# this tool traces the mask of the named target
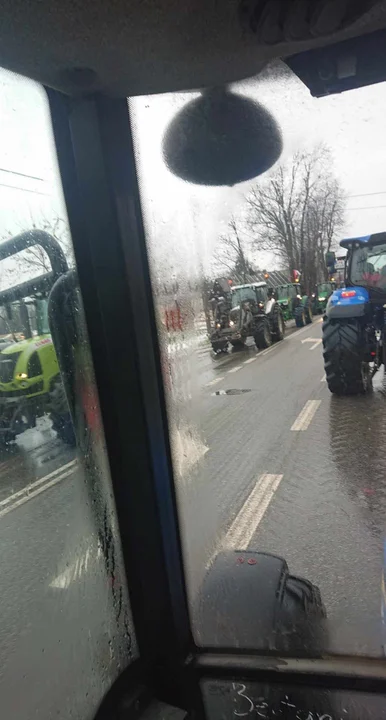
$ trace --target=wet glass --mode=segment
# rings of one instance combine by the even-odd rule
[[[353,250],[349,272],[352,283],[356,285],[369,286],[382,289],[386,286],[386,244],[371,246],[365,248],[359,247]]]
[[[384,435],[386,397],[382,367],[373,378],[373,393],[365,391],[367,365],[358,366],[354,380],[361,391],[346,398],[329,392],[323,360],[322,313],[313,296],[317,283],[332,281],[324,262],[327,250],[335,251],[342,268],[346,251],[338,247],[342,237],[358,237],[386,230],[386,184],[385,83],[318,99],[279,61],[258,76],[232,86],[232,92],[262,104],[282,138],[282,153],[274,165],[253,180],[232,186],[195,185],[171,173],[164,159],[164,137],[176,115],[200,93],[180,93],[137,98],[130,101],[159,335],[187,579],[195,637],[200,644],[254,647],[272,653],[328,652],[383,656],[385,643],[385,592],[384,588],[386,467]],[[230,278],[235,285],[261,281],[274,286],[275,271],[280,271],[279,283],[300,283],[278,291],[281,309],[286,325],[284,340],[280,340],[274,313],[267,320],[266,332],[256,332],[255,321],[241,331],[225,321],[216,327],[216,308],[221,307],[223,317],[234,298],[224,290],[225,301],[217,299],[215,278]],[[298,625],[293,597],[306,604],[308,617],[325,624],[325,637],[312,648],[312,627],[292,646]],[[288,645],[284,648],[278,634],[267,634],[263,621],[279,595]],[[278,568],[286,578],[283,594],[262,598],[261,589],[278,587],[272,578]],[[246,638],[235,619],[244,611],[251,629]],[[269,561],[261,552],[284,558],[288,567]],[[337,339],[346,343],[352,330]],[[204,614],[210,606],[212,624]],[[256,573],[254,583],[246,573]],[[241,606],[246,594],[250,604]],[[294,577],[312,584],[299,584]]]
[[[59,314],[51,307],[55,332],[55,344],[48,328],[50,304],[56,285],[43,287],[40,279],[52,270],[50,259],[44,248],[37,243],[0,261],[0,415],[0,438],[1,642],[0,705],[3,716],[25,720],[38,717],[44,720],[60,715],[79,719],[93,718],[103,696],[136,652],[107,457],[80,294],[75,280],[72,293]],[[70,233],[61,188],[46,94],[39,85],[1,69],[1,93],[0,192],[1,196],[0,249],[8,239],[42,231],[62,254],[62,267],[71,274],[75,266]],[[76,386],[74,417],[82,420],[88,439],[75,435],[58,360],[59,351],[72,331]],[[13,297],[3,294],[14,291],[20,283],[30,283],[28,293]]]
[[[280,300],[285,300],[288,298],[289,294],[288,288],[282,288],[280,286],[277,292],[279,301]]]
[[[262,293],[252,287],[239,288],[241,289],[234,288],[231,293],[232,307],[238,306],[245,301],[255,301],[256,297],[261,300],[262,296]]]
[[[224,720],[239,718],[250,718],[250,720],[274,720],[279,717],[288,720],[360,720],[370,720],[386,717],[386,702],[384,696],[369,692],[353,692],[313,687],[311,682],[304,686],[293,686],[285,681],[273,684],[269,682],[256,683],[238,678],[231,680],[222,677],[201,682],[201,691],[208,719],[220,718]]]
[[[322,284],[318,284],[318,291],[321,292],[330,292],[332,288],[331,284],[329,283],[320,283]]]

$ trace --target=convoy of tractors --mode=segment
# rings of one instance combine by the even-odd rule
[[[230,345],[234,347],[243,347],[248,337],[253,338],[257,348],[262,349],[267,348],[274,342],[283,340],[285,331],[285,323],[290,320],[294,320],[297,327],[301,328],[313,322],[313,312],[321,312],[322,302],[315,303],[314,296],[310,296],[305,293],[300,281],[279,285],[275,287],[268,286],[267,282],[255,282],[239,285],[235,285],[225,278],[220,278],[215,281],[211,297],[214,329],[211,334],[211,343],[214,353],[227,352]]]
[[[367,236],[343,240],[340,245],[346,250],[344,287],[337,287],[333,280],[318,283],[311,294],[304,291],[299,272],[294,272],[294,282],[272,286],[264,280],[235,285],[229,278],[216,278],[208,299],[210,307],[210,343],[215,354],[228,352],[231,347],[242,348],[250,337],[260,351],[284,339],[286,323],[292,320],[299,329],[312,323],[314,314],[323,314],[323,353],[327,385],[332,393],[338,395],[364,394],[371,390],[373,376],[386,360],[386,232]],[[51,419],[52,429],[63,443],[75,445],[75,437],[63,379],[65,372],[60,365],[48,322],[50,297],[53,289],[74,273],[69,269],[58,243],[46,233],[33,230],[4,243],[0,246],[0,261],[35,244],[41,244],[51,259],[52,271],[34,280],[0,292],[0,306],[3,310],[2,322],[6,316],[10,332],[0,339],[0,446],[15,441],[17,435],[36,425],[37,418],[46,415]],[[326,265],[329,276],[334,276],[337,260],[334,252],[326,254]],[[72,340],[67,347],[75,347]]]

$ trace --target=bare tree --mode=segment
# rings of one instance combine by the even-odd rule
[[[247,276],[257,272],[248,257],[248,245],[245,239],[242,235],[239,225],[233,216],[228,223],[229,230],[227,234],[220,236],[216,249],[216,268],[226,272],[231,275],[242,278],[243,282],[247,282]]]
[[[324,260],[325,253],[332,248],[337,235],[344,223],[345,198],[341,188],[332,171],[332,159],[329,150],[324,146],[319,146],[311,151],[296,153],[291,163],[281,164],[270,177],[258,183],[247,196],[248,225],[256,239],[254,243],[256,249],[272,252],[288,266],[289,271],[300,270],[306,287],[309,292],[318,280],[327,278]]]
[[[37,224],[33,223],[29,229],[34,230],[36,229],[43,230],[51,235],[58,242],[65,254],[67,261],[71,266],[72,262],[72,246],[71,239],[67,223],[61,218],[57,218],[51,221],[46,219]],[[27,249],[24,254],[23,262],[31,268],[38,270],[41,274],[49,272],[51,269],[50,261],[45,251],[38,245]]]
[[[50,272],[51,266],[49,259],[45,251],[38,244],[17,254],[5,261],[2,270],[0,283],[2,287],[8,287],[23,280],[29,279]],[[70,234],[66,221],[59,217],[52,220],[42,218],[38,223],[32,221],[26,226],[20,227],[19,232],[9,232],[2,237],[0,241],[6,240],[18,234],[27,230],[44,230],[55,238],[63,250],[70,268],[74,263],[72,244]]]

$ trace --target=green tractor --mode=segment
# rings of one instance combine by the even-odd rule
[[[23,319],[23,334],[25,339],[17,341],[18,333],[13,333],[15,341],[0,351],[0,444],[4,445],[15,440],[17,435],[36,425],[36,419],[47,413],[50,417],[53,429],[61,440],[70,445],[75,445],[75,437],[61,377],[57,356],[48,326],[48,296],[51,288],[58,278],[69,269],[59,244],[50,236],[42,231],[31,231],[0,244],[0,261],[38,243],[44,248],[51,261],[52,271],[38,278],[0,292],[0,307],[5,307],[9,326],[16,315]]]
[[[322,314],[325,312],[328,300],[336,288],[336,283],[332,281],[326,281],[317,284],[315,288],[315,292],[313,295],[313,304],[312,308],[314,314]]]
[[[312,323],[313,319],[312,306],[312,302],[308,295],[305,294],[300,284],[295,282],[277,286],[275,289],[278,302],[282,310],[283,316],[285,321],[295,319],[296,326],[300,328]]]

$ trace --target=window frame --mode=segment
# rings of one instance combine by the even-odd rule
[[[159,349],[136,174],[127,99],[112,99],[99,95],[86,98],[70,99],[58,92],[47,88],[60,171],[94,365],[115,497],[132,612],[140,655],[146,666],[161,658],[172,665],[186,657],[192,646],[177,515]],[[129,482],[132,474],[141,478],[141,482]],[[148,529],[144,539],[143,527]],[[109,250],[106,254],[106,237]]]

